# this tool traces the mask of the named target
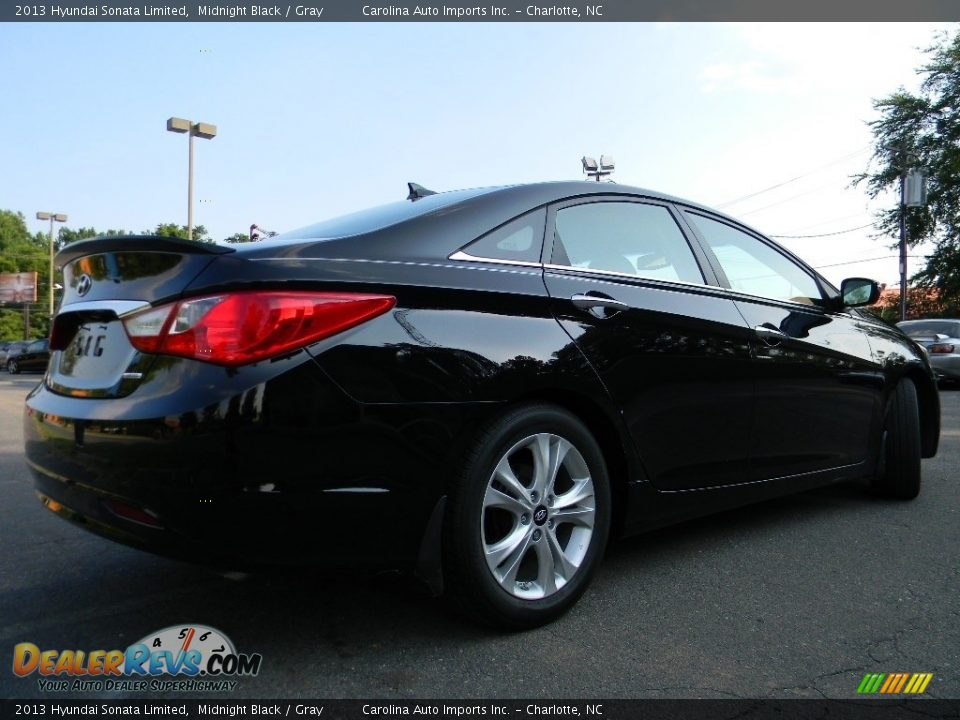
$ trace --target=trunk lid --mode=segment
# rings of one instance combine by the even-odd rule
[[[156,356],[142,354],[131,345],[122,324],[124,317],[156,305],[176,300],[193,279],[218,256],[233,252],[233,248],[160,236],[129,236],[92,239],[69,245],[56,256],[57,265],[63,268],[64,298],[55,319],[51,336],[51,355],[47,379],[47,386],[56,393],[78,397],[123,397],[135,389],[155,364]]]

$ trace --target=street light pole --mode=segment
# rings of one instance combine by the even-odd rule
[[[194,164],[194,134],[192,131],[189,133],[188,186],[188,239],[192,241],[193,225],[193,186]]]
[[[217,129],[215,125],[200,122],[196,123],[186,119],[172,117],[167,120],[167,131],[179,133],[188,133],[189,137],[188,164],[188,210],[187,231],[188,239],[192,240],[193,230],[193,186],[194,164],[194,137],[200,137],[206,139],[211,139],[217,135]]]
[[[67,221],[68,215],[61,213],[54,213],[38,211],[35,217],[40,220],[49,220],[49,316],[52,318],[54,314],[54,250],[53,231],[54,221],[63,223]]]

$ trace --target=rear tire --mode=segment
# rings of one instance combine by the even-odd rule
[[[610,527],[610,487],[605,462],[598,444],[583,423],[564,409],[548,405],[529,405],[510,411],[481,432],[449,494],[443,534],[443,562],[447,596],[460,611],[477,620],[503,629],[522,630],[550,622],[570,608],[583,594],[604,552]]]
[[[911,380],[904,378],[895,387],[890,399],[886,414],[882,469],[873,482],[874,489],[882,496],[898,499],[909,500],[918,496],[921,485],[921,438],[917,394],[915,385]]]
[[[7,364],[7,370],[9,374],[18,374],[20,371],[18,364],[15,360],[9,360]]]

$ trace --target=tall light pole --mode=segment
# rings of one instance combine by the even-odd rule
[[[49,220],[49,314],[52,319],[54,312],[54,253],[53,226],[55,221],[62,223],[66,222],[68,218],[67,214],[58,213],[54,213],[38,211],[35,217],[40,220]]]
[[[206,139],[211,139],[217,135],[217,126],[206,123],[194,123],[190,120],[172,117],[167,120],[167,131],[189,134],[188,185],[188,239],[192,240],[193,228],[193,177],[194,155],[194,137],[200,137]]]

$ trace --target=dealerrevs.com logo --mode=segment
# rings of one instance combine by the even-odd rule
[[[13,649],[13,673],[24,678],[37,674],[39,690],[52,692],[101,691],[232,691],[238,686],[237,677],[252,677],[259,673],[263,655],[238,653],[230,639],[220,631],[207,626],[192,624],[168,627],[147,636],[123,650],[43,650],[32,642],[20,642]]]

